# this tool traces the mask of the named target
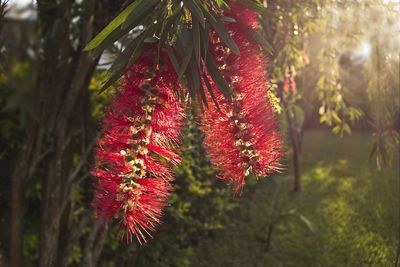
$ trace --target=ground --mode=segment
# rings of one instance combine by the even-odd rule
[[[377,170],[373,161],[368,158],[371,147],[371,134],[367,132],[355,132],[349,137],[339,138],[326,130],[307,131],[304,138],[303,153],[301,159],[302,183],[302,193],[290,193],[292,182],[289,163],[288,171],[272,177],[262,179],[255,183],[250,183],[237,200],[240,206],[229,214],[225,229],[216,235],[204,241],[196,251],[193,266],[319,266],[324,267],[343,266],[394,266],[396,249],[399,241],[399,204],[400,192],[398,155],[393,166],[381,171]]]

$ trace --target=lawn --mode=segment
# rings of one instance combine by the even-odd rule
[[[295,194],[290,193],[292,180],[289,167],[284,173],[248,185],[241,197],[237,197],[240,206],[230,213],[225,223],[226,227],[216,235],[204,240],[195,253],[194,266],[341,266],[394,266],[395,256],[399,235],[399,168],[398,163],[379,172],[372,161],[368,159],[371,143],[370,133],[353,132],[352,136],[340,138],[326,131],[315,130],[306,132],[304,139],[303,152],[301,159],[302,180],[303,192]]]

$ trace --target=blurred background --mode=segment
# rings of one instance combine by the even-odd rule
[[[93,162],[92,151],[99,129],[99,123],[115,87],[99,94],[105,70],[121,50],[119,44],[107,49],[101,57],[93,58],[82,50],[85,44],[132,1],[110,0],[50,1],[0,0],[0,266],[308,266],[399,266],[400,232],[399,211],[400,201],[399,154],[400,105],[400,2],[387,0],[318,0],[296,1],[287,0],[259,1],[268,10],[260,17],[262,34],[270,43],[274,51],[269,57],[269,72],[273,87],[270,97],[276,109],[286,144],[285,171],[270,177],[250,180],[240,196],[233,197],[229,187],[217,179],[202,146],[202,138],[193,113],[189,112],[183,143],[183,165],[176,169],[175,188],[161,226],[145,245],[127,244],[121,240],[118,227],[115,223],[104,225],[97,221],[91,208],[93,179],[89,173]],[[46,258],[51,258],[54,264],[46,265]]]

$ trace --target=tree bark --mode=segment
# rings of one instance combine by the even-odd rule
[[[107,229],[107,225],[101,222],[97,221],[94,226],[91,232],[86,240],[83,253],[83,259],[81,265],[83,267],[94,267],[98,266],[98,262],[100,257],[100,253],[104,245],[106,237]]]
[[[301,149],[301,131],[299,132],[295,119],[290,116],[289,110],[289,106],[288,101],[284,95],[281,95],[280,99],[282,100],[283,110],[284,108],[286,120],[288,125],[288,132],[290,140],[293,153],[292,156],[293,169],[294,181],[293,188],[293,192],[301,192],[301,175],[300,171],[299,160]]]
[[[30,115],[22,152],[17,162],[12,179],[12,207],[10,253],[10,262],[12,267],[19,267],[23,265],[22,250],[24,213],[26,184],[34,179],[36,166],[40,165],[40,176],[43,187],[41,202],[41,228],[39,236],[39,266],[45,267],[56,266],[67,266],[69,256],[72,246],[71,242],[75,242],[84,234],[80,231],[76,239],[65,238],[68,232],[73,232],[77,224],[72,224],[70,207],[71,197],[71,189],[81,171],[81,164],[77,169],[74,157],[79,156],[81,160],[85,161],[88,154],[86,150],[82,151],[81,146],[87,147],[87,122],[90,118],[90,106],[88,87],[99,58],[92,58],[90,54],[82,51],[85,44],[92,38],[94,33],[104,27],[108,19],[113,17],[123,6],[126,1],[104,0],[98,1],[88,0],[79,8],[85,8],[85,11],[79,10],[80,18],[79,23],[72,24],[73,13],[71,14],[75,1],[61,0],[38,0],[37,4],[39,21],[41,32],[42,51],[40,57],[37,85],[32,92]],[[92,258],[94,263],[98,259],[101,251],[101,246],[92,246],[96,251]],[[97,236],[104,232],[97,230],[95,239],[101,241]],[[70,30],[76,27],[76,31]]]
[[[32,134],[26,136],[26,142],[22,148],[22,152],[18,160],[18,162],[11,178],[12,182],[11,216],[11,225],[10,254],[10,267],[19,267],[23,265],[23,255],[22,251],[24,226],[23,224],[25,212],[25,197],[26,183],[28,182],[28,178],[31,176],[40,160],[45,156],[45,154],[39,155],[40,145],[37,144],[37,135],[40,135],[40,132],[32,132]],[[35,128],[35,121],[31,125],[30,129]]]
[[[12,178],[12,190],[11,219],[11,229],[10,252],[10,267],[17,267],[22,266],[22,245],[23,231],[23,227],[24,201],[24,189],[22,180],[19,175],[15,174]]]
[[[293,160],[293,165],[294,179],[294,183],[293,192],[300,192],[301,190],[301,177],[299,165],[299,153],[298,144],[296,140],[292,140],[293,154],[292,158]]]

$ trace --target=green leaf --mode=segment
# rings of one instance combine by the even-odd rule
[[[336,111],[332,110],[332,113],[331,114],[336,123],[341,123],[342,121],[340,117],[339,116]]]
[[[160,37],[158,45],[158,53],[160,52],[162,44],[167,40],[168,34],[170,30],[170,27],[171,25],[178,16],[180,13],[182,9],[182,5],[177,5],[177,8],[173,11],[171,15],[169,15],[163,22]]]
[[[338,134],[339,133],[341,129],[341,125],[336,125],[332,130],[332,131],[334,134]]]
[[[103,86],[101,87],[100,92],[101,93],[111,86],[113,84],[124,74],[124,70],[133,64],[140,56],[143,53],[145,46],[146,43],[142,42],[136,46],[134,51],[131,57],[126,57],[130,60],[129,61],[126,65],[112,72],[109,72]]]
[[[193,42],[188,41],[187,47],[184,47],[185,53],[183,58],[182,59],[182,63],[179,69],[178,78],[179,79],[181,80],[183,75],[185,72],[187,68],[192,57],[193,51]]]
[[[194,63],[194,61],[195,60],[190,60],[190,65],[189,65],[192,78],[193,78],[194,83],[194,87],[196,91],[200,88],[201,84],[200,75],[199,71],[197,67],[197,64]],[[191,58],[193,59],[193,57]]]
[[[229,6],[225,3],[225,1],[224,0],[215,0],[215,1],[220,9],[223,5],[227,7]]]
[[[110,46],[116,41],[126,34],[130,31],[130,28],[129,28],[122,30],[121,27],[119,27],[116,29],[107,36],[92,52],[94,56],[97,56],[101,54],[104,50],[105,49]],[[131,29],[135,27],[145,18],[146,14],[144,14],[138,21],[131,25]]]
[[[134,25],[140,22],[142,16],[148,14],[148,11],[154,7],[158,2],[159,4],[159,0],[137,0],[134,2],[138,2],[138,3],[129,13],[129,14],[123,23],[122,22],[121,29],[124,30],[128,28],[128,29],[132,29],[132,25]]]
[[[112,74],[117,72],[123,68],[127,65],[129,60],[131,56],[135,50],[136,46],[136,42],[134,41],[132,41],[123,51],[117,58],[113,63],[111,67],[107,70],[107,73]]]
[[[179,73],[179,68],[180,70],[178,62],[174,53],[170,46],[167,46],[166,49],[168,55],[171,63],[173,66],[177,74]]]
[[[104,79],[102,87],[100,88],[99,95],[103,92],[118,80],[123,74],[123,69],[126,69],[127,66],[132,53],[134,53],[136,46],[136,42],[132,41],[117,58],[112,65],[106,72],[106,78]]]
[[[152,36],[157,30],[161,26],[158,24],[153,24],[141,34],[137,41],[132,42],[121,54],[107,72],[107,77],[105,80],[104,84],[100,90],[100,94],[114,83],[124,74],[124,70],[128,68],[133,65],[143,52],[146,44],[145,40],[151,38]]]
[[[258,43],[259,43],[263,50],[268,53],[272,55],[274,50],[270,43],[257,32],[252,29],[246,25],[240,22],[238,22],[241,29],[242,27],[243,31],[244,32],[252,39]]]
[[[186,79],[188,83],[188,88],[191,99],[196,99],[195,88],[194,80],[193,79],[190,72],[186,75]]]
[[[231,101],[232,97],[232,91],[225,79],[222,76],[219,71],[216,63],[213,57],[209,51],[208,55],[208,59],[206,63],[206,66],[211,77],[217,86],[218,88],[226,98],[230,101]]]
[[[234,53],[237,55],[240,55],[240,52],[236,44],[230,35],[227,29],[218,16],[214,11],[210,10],[210,13],[206,12],[204,13],[206,17],[209,21],[210,23],[217,32],[219,36],[223,41],[232,51]]]
[[[206,74],[204,74],[203,77],[204,82],[211,97],[213,101],[219,112],[221,112],[221,110],[220,109],[214,93],[211,86],[210,82]]]
[[[197,21],[195,19],[192,24],[192,33],[194,49],[194,52],[197,65],[200,66],[201,53],[200,32],[199,25]]]
[[[203,85],[200,82],[200,87],[199,89],[200,95],[204,104],[208,110],[208,107],[209,109],[208,103],[205,92]]]
[[[229,23],[236,23],[236,20],[233,18],[225,16],[222,16],[221,19],[221,21]]]
[[[197,2],[193,0],[183,0],[184,5],[189,9],[193,16],[197,18],[203,28],[205,27],[205,19],[202,10]]]
[[[344,123],[343,128],[343,132],[348,134],[349,136],[351,133],[351,129],[349,125],[350,124]]]
[[[121,25],[126,19],[132,10],[138,5],[139,1],[136,1],[131,4],[124,10],[113,20],[94,38],[85,46],[84,51],[88,51],[92,50],[98,46],[98,45],[104,41],[107,36]]]
[[[209,44],[209,27],[210,26],[206,25],[205,29],[203,29],[200,33],[201,38],[201,43],[202,49],[201,49],[203,53],[203,61],[205,62],[207,61],[207,57]]]
[[[136,61],[140,56],[143,53],[145,46],[146,43],[144,42],[140,42],[135,49],[129,60],[128,65],[128,67],[135,63]]]
[[[158,31],[158,29],[162,26],[159,24],[152,24],[142,35],[138,40],[138,44],[130,58],[129,63],[128,61],[128,66],[130,66],[135,63],[138,58],[139,58],[143,51],[146,43],[145,40],[151,38],[154,34],[154,33]]]
[[[191,74],[193,78],[195,87],[195,90],[198,91],[201,97],[202,101],[207,108],[209,108],[207,99],[205,94],[204,89],[201,82],[201,78],[198,66],[194,61],[193,59],[190,64],[190,68]]]
[[[121,27],[127,23],[129,16],[125,20],[122,24],[115,28],[104,38],[100,41],[94,49],[93,53],[92,51],[93,56],[97,56],[101,54],[104,50],[105,49],[110,46],[116,41],[126,34],[132,29],[134,29],[138,24],[143,22],[145,18],[149,16],[149,12],[140,12],[135,18],[135,20],[131,20],[129,24],[129,27]],[[133,10],[132,9],[130,14],[135,11],[137,6],[135,6]],[[150,2],[153,1],[157,1],[155,0],[149,0]],[[144,0],[141,0],[138,2],[142,1]]]

